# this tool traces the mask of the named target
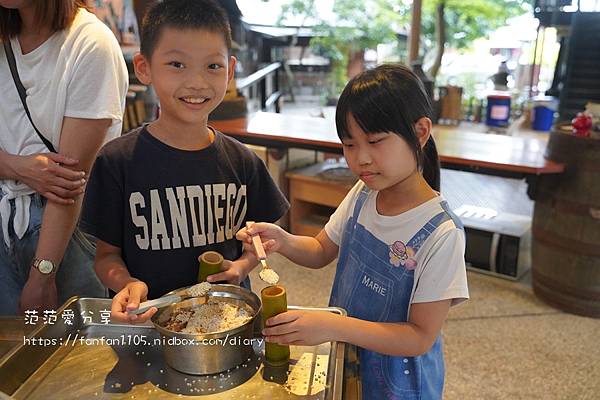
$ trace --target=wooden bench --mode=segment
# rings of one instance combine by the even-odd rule
[[[319,175],[331,164],[326,162],[312,165],[308,167],[291,171],[286,174],[289,190],[289,199],[291,204],[289,226],[290,232],[301,235],[314,236],[319,233],[335,210],[355,183],[346,179],[341,181],[325,179]]]

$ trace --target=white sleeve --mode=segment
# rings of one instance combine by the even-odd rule
[[[326,233],[330,240],[340,247],[344,227],[347,220],[351,217],[355,203],[361,190],[364,185],[361,181],[358,181],[352,189],[348,193],[335,211],[331,216],[324,228]]]
[[[74,46],[74,69],[67,88],[67,98],[64,116],[68,117],[92,119],[111,119],[113,125],[118,124],[122,121],[123,113],[128,85],[128,74],[121,50],[115,38],[103,29],[95,27],[81,32],[87,36],[78,41],[78,45]]]
[[[465,239],[464,232],[456,227],[447,232],[443,233],[439,239],[434,243],[429,253],[424,260],[422,272],[419,276],[414,293],[413,299],[411,303],[421,303],[452,299],[452,305],[455,305],[469,298],[464,255],[465,249]]]

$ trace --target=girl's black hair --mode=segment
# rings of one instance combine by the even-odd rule
[[[392,132],[402,137],[413,150],[418,166],[428,184],[436,191],[440,191],[440,164],[434,139],[431,135],[428,141],[422,149],[415,129],[415,124],[420,118],[425,117],[432,119],[432,106],[421,81],[409,68],[401,64],[383,64],[373,69],[367,70],[350,80],[342,92],[336,108],[336,124],[338,136],[342,139],[351,137],[348,127],[348,118],[350,114],[365,133],[371,133]]]

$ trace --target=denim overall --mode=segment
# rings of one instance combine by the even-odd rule
[[[349,316],[364,320],[380,322],[407,322],[414,277],[414,264],[411,268],[409,261],[397,266],[392,261],[393,256],[391,246],[378,239],[357,222],[360,211],[369,193],[369,188],[363,188],[357,199],[352,216],[345,225],[342,240],[334,284],[329,305],[341,307],[347,310]],[[417,357],[403,357],[389,356],[359,348],[360,371],[363,400],[398,399],[441,399],[444,379],[444,365],[441,336],[438,336],[429,352]],[[455,218],[448,209],[447,202],[441,202],[443,211],[434,217],[422,227],[406,245],[414,256],[422,245],[436,228],[446,221]]]

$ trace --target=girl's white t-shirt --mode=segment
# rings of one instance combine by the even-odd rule
[[[416,263],[413,286],[410,303],[430,302],[451,299],[453,306],[469,298],[464,255],[465,249],[465,237],[463,229],[451,219],[442,223],[421,246],[413,258]],[[387,244],[391,251],[386,257],[395,265],[402,261],[396,255],[395,247],[406,245],[419,230],[432,218],[444,210],[441,204],[444,200],[442,196],[438,196],[410,210],[395,216],[385,216],[378,213],[376,207],[377,191],[370,191],[358,217],[358,222],[379,240]],[[351,190],[331,217],[325,227],[326,234],[337,246],[341,245],[345,224],[352,216],[357,199],[365,184],[360,180]]]
[[[59,142],[64,117],[92,119],[111,119],[112,123],[107,133],[105,142],[120,135],[128,83],[128,74],[120,47],[113,33],[93,14],[84,9],[79,9],[71,26],[55,33],[37,48],[23,55],[18,38],[12,38],[11,43],[19,75],[27,94],[27,104],[36,127],[53,145],[60,152]],[[33,128],[22,105],[9,68],[4,48],[0,45],[0,149],[8,154],[21,155],[49,152]],[[1,180],[2,196],[0,210],[6,239],[8,219],[10,215],[9,199],[15,199],[15,230],[20,238],[29,221],[28,214],[29,196],[33,191],[22,183],[9,180]]]

